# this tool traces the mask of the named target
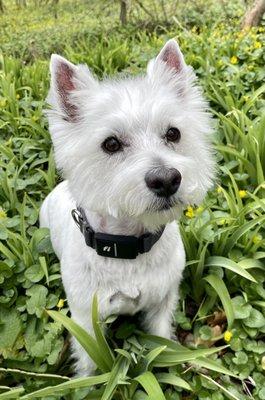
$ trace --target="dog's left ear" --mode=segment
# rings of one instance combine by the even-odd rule
[[[177,42],[173,39],[170,39],[164,46],[156,58],[150,61],[147,68],[147,74],[150,76],[154,74],[156,75],[161,73],[161,64],[165,66],[175,74],[173,75],[178,75],[185,71],[187,67],[182,52],[181,52]]]

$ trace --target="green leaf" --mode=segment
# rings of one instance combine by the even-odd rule
[[[262,225],[262,224],[265,220],[265,216],[260,216],[262,217],[258,217],[246,223],[242,226],[241,227],[236,229],[234,233],[230,236],[229,240],[226,245],[224,251],[225,254],[228,254],[229,252],[235,245],[240,238],[242,236],[257,225],[263,226]]]
[[[92,319],[93,327],[95,335],[98,345],[99,348],[104,355],[106,362],[108,365],[109,370],[111,370],[114,362],[114,356],[108,344],[100,327],[100,324],[98,312],[98,306],[96,293],[93,298],[92,307]]]
[[[245,278],[253,282],[257,281],[242,267],[237,263],[227,258],[219,256],[211,256],[213,257],[208,257],[206,261],[205,266],[219,266],[227,269],[232,271]]]
[[[159,336],[151,335],[140,332],[140,336],[139,340],[141,345],[146,347],[149,348],[156,348],[158,344],[160,346],[165,346],[171,349],[178,351],[178,352],[183,351],[190,351],[190,349],[189,349],[177,342],[169,339],[163,338]]]
[[[194,391],[193,390],[189,384],[183,379],[177,376],[172,373],[158,373],[160,374],[156,374],[156,379],[157,377],[158,382],[163,383],[170,385],[179,387],[185,390],[192,391]]]
[[[237,296],[232,299],[232,303],[234,311],[235,319],[244,319],[248,317],[249,317],[250,313],[252,308],[251,305],[246,303],[245,299],[241,296]]]
[[[54,386],[50,386],[43,389],[38,390],[20,397],[21,400],[28,400],[38,398],[43,398],[47,396],[53,396],[57,394],[62,394],[63,392],[78,389],[89,387],[99,384],[102,384],[108,381],[110,373],[104,374],[92,377],[84,377],[73,379],[69,381]]]
[[[158,382],[156,378],[151,371],[146,371],[141,375],[135,378],[134,379],[140,383],[147,393],[149,397],[147,397],[151,400],[166,400],[166,399]]]
[[[206,357],[210,355],[218,352],[227,347],[228,346],[221,346],[223,347],[218,347],[207,349],[201,349],[191,350],[187,349],[186,351],[182,351],[166,350],[155,359],[153,363],[155,367],[168,367],[180,364],[187,362],[190,362],[198,358],[202,357]]]
[[[247,363],[248,361],[248,357],[246,353],[242,351],[239,351],[235,353],[235,357],[232,358],[233,362],[235,363],[233,364],[239,365],[243,365]]]
[[[8,349],[13,347],[16,341],[16,340],[22,329],[22,322],[20,318],[19,313],[14,309],[16,308],[7,309],[1,306],[0,307],[0,354],[2,354],[4,350]]]
[[[20,395],[24,392],[24,388],[20,387],[22,388],[13,389],[5,393],[0,394],[0,400],[7,400],[12,399],[12,400],[21,398]]]
[[[113,367],[108,380],[106,387],[102,396],[102,400],[108,400],[112,399],[112,396],[118,384],[126,379],[126,375],[128,371],[130,363],[129,359],[122,357],[124,356],[119,355]]]
[[[40,258],[39,256],[39,262],[42,269],[45,275],[46,279],[46,282],[48,286],[49,284],[49,278],[48,269],[45,257],[41,256]]]
[[[216,361],[212,359],[208,358],[204,357],[206,358],[198,358],[194,360],[190,361],[192,362],[190,363],[198,366],[204,368],[221,373],[222,374],[230,376],[237,378],[237,375],[232,372],[228,369]]]
[[[239,261],[238,264],[241,267],[245,269],[257,269],[264,270],[264,266],[263,266],[262,262],[257,259],[251,258],[246,258],[244,259]]]
[[[161,346],[151,350],[145,357],[146,362],[147,360],[147,367],[155,360],[157,356],[163,352],[167,347],[165,346]]]
[[[30,281],[34,283],[38,282],[43,278],[44,274],[43,270],[41,268],[38,264],[35,264],[28,268],[27,269],[25,272],[25,277]]]
[[[2,261],[0,261],[0,285],[3,281],[4,282],[5,277],[6,278],[10,278],[12,275],[12,271],[9,265],[6,263]]]
[[[210,327],[206,325],[204,326],[203,326],[199,329],[199,333],[202,340],[210,340],[212,337],[212,331]]]
[[[235,318],[234,313],[232,302],[228,291],[226,286],[222,280],[216,275],[211,274],[205,277],[204,279],[213,287],[220,298],[224,308],[226,315],[228,323],[228,327],[230,330],[232,326]]]
[[[29,289],[27,289],[26,294],[31,297],[26,301],[26,302],[28,313],[32,315],[32,314],[36,314],[37,316],[38,317],[42,317],[41,316],[45,309],[46,303],[46,298],[48,293],[48,289],[42,285],[36,284],[33,286]]]
[[[99,350],[98,344],[94,338],[90,335],[81,327],[77,324],[71,319],[62,313],[60,312],[50,310],[46,312],[56,321],[59,322],[75,337],[91,358],[99,368],[102,372],[108,372],[108,365],[105,359],[105,355],[100,348]]]
[[[243,322],[247,327],[254,328],[261,328],[265,326],[265,319],[262,313],[259,311],[253,308],[252,307],[250,314]]]

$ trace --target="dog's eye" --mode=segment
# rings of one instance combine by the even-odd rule
[[[105,152],[110,153],[114,153],[120,150],[122,146],[121,142],[115,137],[113,136],[112,137],[108,137],[102,144],[102,147]]]
[[[170,142],[179,142],[180,138],[181,138],[181,134],[178,128],[172,127],[170,128],[169,128],[165,136],[166,140]]]

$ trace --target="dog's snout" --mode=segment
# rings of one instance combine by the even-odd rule
[[[160,168],[155,168],[149,171],[145,176],[145,180],[147,187],[159,197],[169,197],[175,193],[178,189],[180,185],[181,181],[181,173],[177,169],[173,168],[159,167]]]

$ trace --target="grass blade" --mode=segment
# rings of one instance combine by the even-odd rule
[[[158,381],[159,382],[174,386],[179,387],[185,390],[192,391],[194,391],[193,390],[189,384],[183,379],[177,376],[172,373],[160,373],[155,375]]]
[[[156,378],[152,372],[148,371],[146,371],[146,372],[139,376],[134,379],[138,381],[148,394],[150,400],[166,400],[166,399],[158,382]]]
[[[43,389],[38,390],[20,397],[21,400],[29,400],[37,398],[42,398],[48,396],[52,396],[63,393],[63,392],[82,388],[86,388],[98,384],[102,384],[108,381],[110,373],[100,375],[91,377],[84,377],[73,379],[67,382],[65,382],[55,386],[50,386]]]
[[[24,392],[24,388],[20,387],[22,388],[13,389],[8,391],[8,392],[0,394],[0,398],[1,400],[16,399],[21,398],[20,395]]]
[[[145,358],[147,362],[147,367],[155,360],[158,355],[162,353],[167,347],[168,346],[160,346],[152,350],[147,354]]]
[[[217,293],[220,298],[224,308],[224,310],[226,314],[228,324],[228,328],[231,328],[233,324],[234,320],[234,312],[230,296],[226,286],[222,280],[216,275],[210,274],[212,275],[209,275],[204,278],[214,289]]]
[[[119,355],[116,362],[113,367],[109,377],[107,385],[102,396],[102,400],[108,400],[112,399],[112,396],[116,388],[120,381],[124,381],[126,378],[130,363],[128,359],[123,357],[124,356]]]
[[[265,220],[265,216],[261,216],[261,217],[256,218],[246,223],[241,227],[235,230],[235,232],[230,236],[229,240],[226,245],[224,250],[224,254],[228,254],[229,252],[235,245],[241,236],[242,236],[251,229],[253,229],[256,225],[260,224],[261,227],[263,225],[261,225]]]
[[[190,363],[198,366],[204,368],[221,373],[222,374],[238,378],[237,375],[234,374],[229,370],[223,366],[221,365],[216,361],[212,359],[207,358],[198,358]]]
[[[186,351],[180,352],[171,350],[169,351],[165,351],[156,358],[154,362],[154,366],[159,367],[168,367],[180,364],[187,362],[189,362],[198,358],[204,357],[208,357],[210,355],[218,352],[222,350],[228,346],[223,346],[221,347],[214,347],[212,348],[191,350],[187,349]]]
[[[257,281],[240,265],[232,260],[225,257],[219,256],[211,256],[213,257],[208,257],[206,261],[205,266],[219,266],[227,269],[232,271],[241,276],[253,282]]]
[[[98,347],[97,341],[82,328],[71,319],[60,312],[54,311],[47,311],[48,315],[58,322],[59,322],[75,337],[98,367],[102,372],[108,372],[108,366],[102,352]]]
[[[104,353],[105,359],[107,363],[110,370],[111,370],[114,362],[114,356],[107,342],[100,326],[98,311],[98,305],[96,293],[93,298],[92,305],[92,319],[93,327],[95,335],[98,345],[99,349]]]

